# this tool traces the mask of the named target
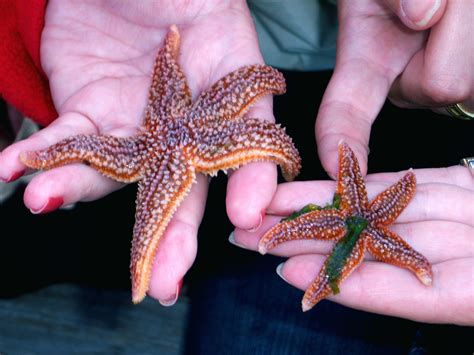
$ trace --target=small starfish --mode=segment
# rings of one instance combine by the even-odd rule
[[[131,256],[132,301],[137,303],[143,300],[149,288],[151,267],[160,241],[171,218],[195,181],[197,172],[214,175],[220,170],[233,169],[253,161],[272,161],[280,165],[285,178],[290,181],[297,175],[301,167],[299,155],[290,138],[279,125],[253,118],[243,118],[252,103],[265,94],[284,94],[285,82],[281,72],[264,65],[252,65],[243,67],[223,77],[209,89],[201,94],[194,103],[184,74],[177,61],[180,39],[177,27],[172,25],[166,37],[164,45],[157,54],[142,130],[135,136],[123,138],[106,135],[80,135],[68,138],[42,151],[21,153],[20,158],[25,165],[37,169],[48,169],[76,162],[86,163],[108,177],[121,182],[139,182]]]
[[[306,291],[302,301],[302,308],[305,312],[332,292],[337,295],[341,282],[360,265],[367,249],[378,260],[408,269],[414,273],[422,283],[428,286],[432,283],[432,267],[426,258],[414,250],[399,236],[388,229],[407,205],[415,193],[416,185],[415,175],[410,171],[395,184],[377,196],[373,201],[369,203],[365,186],[356,157],[347,144],[341,143],[339,147],[339,164],[337,188],[333,203],[325,207],[320,207],[312,204],[293,214],[266,232],[259,243],[259,250],[261,254],[286,241],[301,239],[310,239],[333,240],[337,242],[316,278]]]

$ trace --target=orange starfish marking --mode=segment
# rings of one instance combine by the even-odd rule
[[[400,237],[388,229],[407,205],[415,193],[416,185],[415,175],[410,171],[395,184],[377,196],[370,204],[356,156],[346,143],[341,143],[339,147],[339,165],[337,189],[333,204],[323,208],[310,204],[272,228],[262,238],[259,243],[259,251],[263,254],[283,242],[300,239],[323,239],[336,241],[333,251],[326,260],[317,277],[306,291],[302,301],[303,312],[308,310],[332,292],[338,293],[340,284],[362,262],[366,249],[378,260],[405,268],[413,272],[424,285],[431,285],[432,281],[431,265],[426,258],[414,250]]]
[[[139,181],[139,185],[131,254],[132,299],[134,303],[140,302],[145,296],[149,286],[151,268],[158,245],[170,220],[196,180],[196,173],[216,174],[220,170],[232,169],[253,161],[272,161],[280,165],[286,179],[291,180],[297,175],[301,167],[299,155],[291,140],[278,125],[252,118],[242,117],[252,103],[260,97],[269,94],[282,94],[285,90],[284,78],[276,69],[262,65],[254,65],[243,67],[222,78],[209,89],[201,94],[194,103],[185,76],[177,62],[180,38],[177,26],[171,26],[162,48],[157,55],[143,127],[138,135],[126,139],[104,135],[80,135],[66,139],[42,151],[21,153],[20,159],[27,166],[38,169],[48,169],[76,162],[84,162],[110,178],[125,182]]]

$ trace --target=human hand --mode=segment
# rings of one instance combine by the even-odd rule
[[[352,308],[425,322],[441,323],[474,324],[474,209],[474,179],[467,168],[456,166],[451,168],[414,170],[418,184],[414,198],[390,228],[430,261],[433,269],[433,284],[429,287],[425,286],[408,270],[376,261],[368,255],[363,263],[341,285],[341,293],[327,298]],[[253,233],[236,228],[231,241],[242,247],[257,251],[259,241],[263,234],[285,216],[309,203],[323,205],[332,199],[336,183],[328,181],[310,181],[289,183],[280,185],[260,229]],[[285,281],[302,290],[307,289],[318,273],[332,245],[328,242],[311,240],[299,240],[281,244],[269,251],[274,254],[289,258],[279,269],[279,273]],[[399,179],[404,173],[369,174],[366,179],[370,199]]]
[[[182,39],[180,61],[194,97],[227,73],[244,65],[263,62],[252,21],[244,1],[160,1],[120,4],[113,2],[79,2],[61,0],[48,3],[41,47],[42,66],[49,79],[53,100],[60,117],[37,134],[4,150],[0,155],[0,177],[9,181],[20,175],[25,168],[18,159],[20,152],[43,149],[67,137],[79,134],[109,134],[117,136],[129,136],[136,133],[142,121],[154,58],[170,25],[174,23],[179,27]],[[199,175],[198,180],[170,223],[156,256],[149,294],[167,304],[176,301],[180,281],[195,259],[197,230],[202,217],[207,189],[207,179]],[[84,165],[75,164],[46,171],[33,178],[25,192],[25,204],[35,213],[43,213],[74,202],[94,200],[122,186],[102,176],[94,170]],[[254,163],[233,173],[229,180],[227,198],[228,214],[233,223],[240,228],[252,228],[260,223],[261,213],[271,200],[276,187],[276,167],[269,163]],[[272,120],[271,99],[267,98],[258,102],[248,113],[254,117]]]
[[[342,138],[354,149],[365,175],[367,165],[368,145],[371,126],[388,95],[395,104],[404,107],[440,108],[451,104],[464,102],[467,107],[474,108],[474,76],[472,70],[474,62],[474,48],[470,37],[474,30],[472,18],[474,3],[467,1],[423,0],[397,0],[353,1],[341,0],[338,7],[340,23],[335,71],[322,101],[316,122],[316,136],[319,156],[325,169],[332,176],[336,176],[337,146]],[[409,5],[404,13],[401,3]]]

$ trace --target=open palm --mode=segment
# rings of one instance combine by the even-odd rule
[[[417,191],[412,201],[390,228],[430,261],[433,268],[433,284],[429,287],[425,286],[408,270],[376,261],[367,254],[365,261],[341,284],[341,293],[328,299],[354,308],[426,322],[466,324],[474,325],[474,209],[474,181],[467,168],[458,166],[442,169],[426,169],[414,170],[418,182]],[[236,244],[257,251],[259,241],[265,232],[285,216],[309,203],[325,204],[330,201],[335,190],[335,183],[328,181],[310,181],[281,184],[270,206],[261,228],[254,233],[237,229],[233,234]],[[271,250],[271,253],[289,258],[280,269],[280,273],[287,282],[303,290],[307,289],[318,273],[332,245],[328,242],[311,240],[286,242]],[[366,179],[370,199],[399,179],[403,173],[369,174]]]
[[[41,45],[41,58],[43,69],[49,78],[53,100],[60,117],[49,126],[28,139],[11,146],[0,154],[0,169],[3,176],[10,176],[25,169],[18,160],[19,152],[42,149],[66,137],[79,134],[109,134],[119,136],[131,136],[141,127],[154,58],[170,25],[177,24],[182,36],[180,63],[186,75],[194,97],[224,75],[244,65],[262,62],[255,31],[244,1],[154,1],[122,4],[113,1],[105,2],[84,1],[80,2],[57,0],[48,3]],[[196,234],[203,212],[207,188],[207,179],[199,175],[198,181],[171,221],[155,260],[149,294],[166,304],[173,303],[179,290],[180,281],[194,260],[196,251]],[[84,165],[70,165],[44,172],[32,179],[25,192],[25,203],[34,212],[45,212],[58,205],[96,199],[122,186]],[[271,163],[253,163],[232,174],[228,188],[228,213],[234,224],[241,228],[251,228],[260,223],[260,213],[270,201],[276,188],[276,169]],[[268,97],[251,109],[250,115],[272,120],[271,101]],[[246,201],[245,210],[239,209],[242,201]]]

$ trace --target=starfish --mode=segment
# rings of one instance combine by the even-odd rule
[[[195,182],[197,173],[216,175],[219,170],[235,169],[242,165],[256,161],[271,161],[280,164],[284,178],[291,181],[298,173],[301,167],[299,155],[290,138],[279,125],[254,118],[244,118],[245,113],[258,98],[268,94],[282,94],[285,90],[285,82],[281,73],[271,67],[263,65],[246,66],[228,74],[219,80],[193,102],[186,78],[178,62],[180,35],[176,26],[172,25],[156,58],[143,125],[137,135],[125,138],[108,135],[79,135],[67,138],[41,151],[22,152],[20,159],[26,166],[38,169],[48,169],[76,162],[88,164],[104,175],[118,181],[129,183],[139,181],[131,255],[132,302],[137,303],[143,300],[149,288],[151,268],[159,243],[174,213]]]
[[[292,240],[311,239],[330,240],[336,242],[332,252],[327,258],[317,277],[305,292],[302,302],[302,311],[307,311],[331,293],[339,294],[339,284],[361,264],[366,250],[378,260],[408,269],[414,273],[423,284],[429,286],[432,282],[432,274],[431,265],[425,257],[410,247],[403,239],[388,228],[396,219],[408,204],[416,191],[416,181],[414,173],[410,171],[396,183],[378,195],[369,203],[365,186],[356,156],[346,143],[340,143],[339,148],[339,162],[337,188],[332,203],[324,207],[311,204],[294,213],[266,232],[259,242],[259,252],[263,254],[281,243]]]

